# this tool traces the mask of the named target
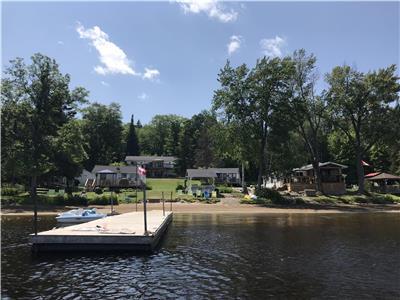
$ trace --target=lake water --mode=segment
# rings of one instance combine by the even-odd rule
[[[117,298],[144,299],[264,299],[270,297],[284,299],[336,298],[343,299],[400,299],[400,217],[397,213],[377,214],[328,214],[324,215],[288,214],[176,214],[160,249],[152,255],[134,255],[130,253],[99,254],[45,254],[33,256],[27,243],[27,236],[32,230],[31,217],[3,216],[2,221],[1,286],[3,299],[113,299]],[[40,217],[39,230],[51,229],[56,225],[53,216]]]

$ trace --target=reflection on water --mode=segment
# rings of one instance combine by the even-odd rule
[[[48,254],[32,257],[26,239],[32,228],[31,217],[2,216],[2,298],[23,298],[34,299],[53,298],[72,299],[77,297],[104,299],[127,298],[164,299],[189,298],[204,299],[217,298],[262,299],[270,297],[302,299],[330,297],[368,299],[400,299],[400,220],[398,214],[331,214],[327,215],[297,214],[184,214],[176,215],[159,251],[151,255],[134,255],[130,253],[92,254],[87,253],[69,254]],[[51,216],[40,218],[40,230],[52,229],[56,224]]]

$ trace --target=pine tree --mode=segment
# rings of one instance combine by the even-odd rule
[[[126,155],[129,156],[136,156],[140,155],[140,151],[137,134],[136,133],[134,122],[134,117],[132,114],[131,119],[131,121],[128,134],[127,136],[127,140]]]
[[[141,128],[143,127],[139,119],[136,124],[136,127],[140,129]]]

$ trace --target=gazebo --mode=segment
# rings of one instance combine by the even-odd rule
[[[370,182],[372,183],[372,188],[373,190],[381,193],[385,193],[400,194],[400,176],[393,175],[388,173],[380,172],[376,172],[374,173],[370,173],[366,175],[365,174],[365,179]]]
[[[210,194],[216,188],[214,187],[216,177],[217,179],[217,174],[215,170],[211,169],[187,169],[186,178],[189,182],[186,190],[187,192],[196,193],[199,189],[202,193],[207,190]],[[195,179],[206,180],[208,184],[200,186],[196,185],[192,185],[192,179]]]

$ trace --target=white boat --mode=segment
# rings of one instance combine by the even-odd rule
[[[58,214],[56,218],[57,221],[61,223],[82,223],[99,219],[106,217],[106,214],[102,214],[98,213],[97,212],[95,208],[91,208],[89,209],[75,209],[62,213]]]

